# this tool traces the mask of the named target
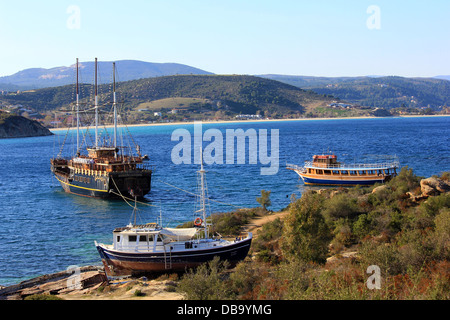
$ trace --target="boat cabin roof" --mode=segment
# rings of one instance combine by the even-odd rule
[[[138,225],[129,225],[125,227],[120,227],[113,230],[113,233],[122,233],[131,232],[135,233],[142,232],[150,232],[154,231],[155,232],[159,232],[161,229],[157,223],[146,223],[148,224]]]
[[[313,160],[320,159],[337,159],[337,156],[335,155],[314,155],[313,158]]]
[[[89,156],[89,157],[94,158],[103,158],[114,157],[115,152],[117,151],[115,147],[95,147],[91,148],[87,148]]]

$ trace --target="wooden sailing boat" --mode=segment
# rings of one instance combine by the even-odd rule
[[[400,164],[397,157],[390,156],[380,162],[346,164],[337,161],[337,156],[333,154],[313,155],[313,161],[306,161],[303,168],[294,164],[287,164],[287,169],[292,170],[298,174],[303,180],[306,185],[323,185],[344,186],[367,185],[372,185],[376,183],[384,183],[397,175],[397,170]]]
[[[51,159],[51,170],[66,192],[83,196],[102,198],[108,198],[117,196],[128,197],[142,197],[150,191],[152,171],[145,162],[145,158],[141,156],[139,146],[135,146],[137,154],[133,154],[129,148],[118,145],[118,120],[115,77],[116,68],[113,62],[113,98],[114,130],[112,142],[100,141],[99,132],[99,111],[97,74],[98,70],[97,63],[97,58],[95,58],[95,83],[94,87],[95,93],[93,110],[95,115],[95,139],[93,145],[87,146],[83,154],[82,150],[80,133],[80,118],[79,81],[79,64],[77,58],[76,65],[77,74],[76,89],[76,102],[75,106],[76,120],[76,154],[69,157],[61,157],[62,147],[57,157]]]
[[[198,170],[200,186],[199,199],[200,209],[195,212],[199,215],[194,219],[195,228],[164,228],[156,223],[150,223],[141,225],[131,224],[125,227],[117,228],[113,231],[113,243],[109,245],[95,243],[108,275],[140,274],[149,272],[184,271],[188,268],[196,267],[203,263],[210,261],[217,256],[222,260],[226,260],[233,266],[247,256],[252,240],[252,232],[246,238],[231,240],[211,236],[209,228],[211,224],[207,223],[207,201],[205,173],[202,162],[200,172]]]

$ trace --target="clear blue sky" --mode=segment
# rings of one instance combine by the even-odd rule
[[[186,64],[219,74],[279,74],[325,76],[388,75],[411,76],[450,75],[450,0],[390,0],[319,0],[315,1],[287,0],[123,0],[119,1],[111,0],[18,0],[12,1],[0,0],[0,76],[12,74],[24,68],[70,66],[78,56],[81,61],[91,61],[96,57],[103,61],[134,59],[152,62],[174,62]],[[370,5],[378,6],[379,16],[367,11]],[[69,9],[73,4],[79,9],[79,15]],[[376,22],[379,28],[369,29],[368,20],[372,28]]]

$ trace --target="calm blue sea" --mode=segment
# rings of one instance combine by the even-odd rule
[[[130,223],[132,208],[122,200],[110,201],[85,198],[64,193],[58,182],[51,176],[49,159],[57,154],[66,132],[58,131],[56,136],[0,140],[0,285],[8,285],[43,274],[64,270],[71,265],[100,265],[101,261],[94,246],[94,240],[107,243],[112,242],[112,229]],[[279,129],[279,172],[275,175],[260,175],[261,164],[249,164],[248,157],[245,164],[206,165],[209,195],[212,199],[235,206],[254,207],[258,205],[255,199],[259,196],[262,189],[271,190],[272,210],[278,210],[287,206],[291,193],[299,196],[306,188],[295,173],[285,168],[286,163],[302,164],[314,155],[329,150],[333,151],[341,161],[353,161],[381,154],[397,155],[402,166],[408,166],[421,176],[429,176],[450,170],[450,117],[387,118],[365,119],[229,123],[225,124],[203,124],[203,131],[213,128],[225,133],[227,129],[268,129],[270,142],[270,129]],[[198,165],[174,164],[171,159],[172,149],[179,143],[171,140],[172,131],[183,128],[193,132],[193,124],[180,126],[159,126],[133,127],[129,129],[144,154],[148,154],[154,170],[151,193],[147,195],[148,205],[140,205],[140,222],[153,222],[162,213],[164,225],[174,225],[192,219],[196,197],[166,184],[192,192],[196,192]],[[228,211],[236,208],[211,201],[211,212]],[[73,144],[73,140],[67,139],[66,145]]]

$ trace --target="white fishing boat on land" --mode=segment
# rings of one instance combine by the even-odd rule
[[[189,268],[193,268],[211,260],[216,256],[223,260],[227,260],[232,267],[247,256],[252,240],[252,233],[248,233],[247,237],[228,240],[210,235],[210,228],[211,224],[207,222],[206,201],[207,203],[205,172],[202,162],[199,173],[201,186],[199,195],[200,209],[196,211],[197,216],[194,220],[194,228],[165,228],[155,223],[150,223],[142,225],[131,224],[125,227],[117,228],[113,231],[113,244],[107,245],[95,242],[97,248],[108,275],[139,274],[152,272],[183,271]]]

